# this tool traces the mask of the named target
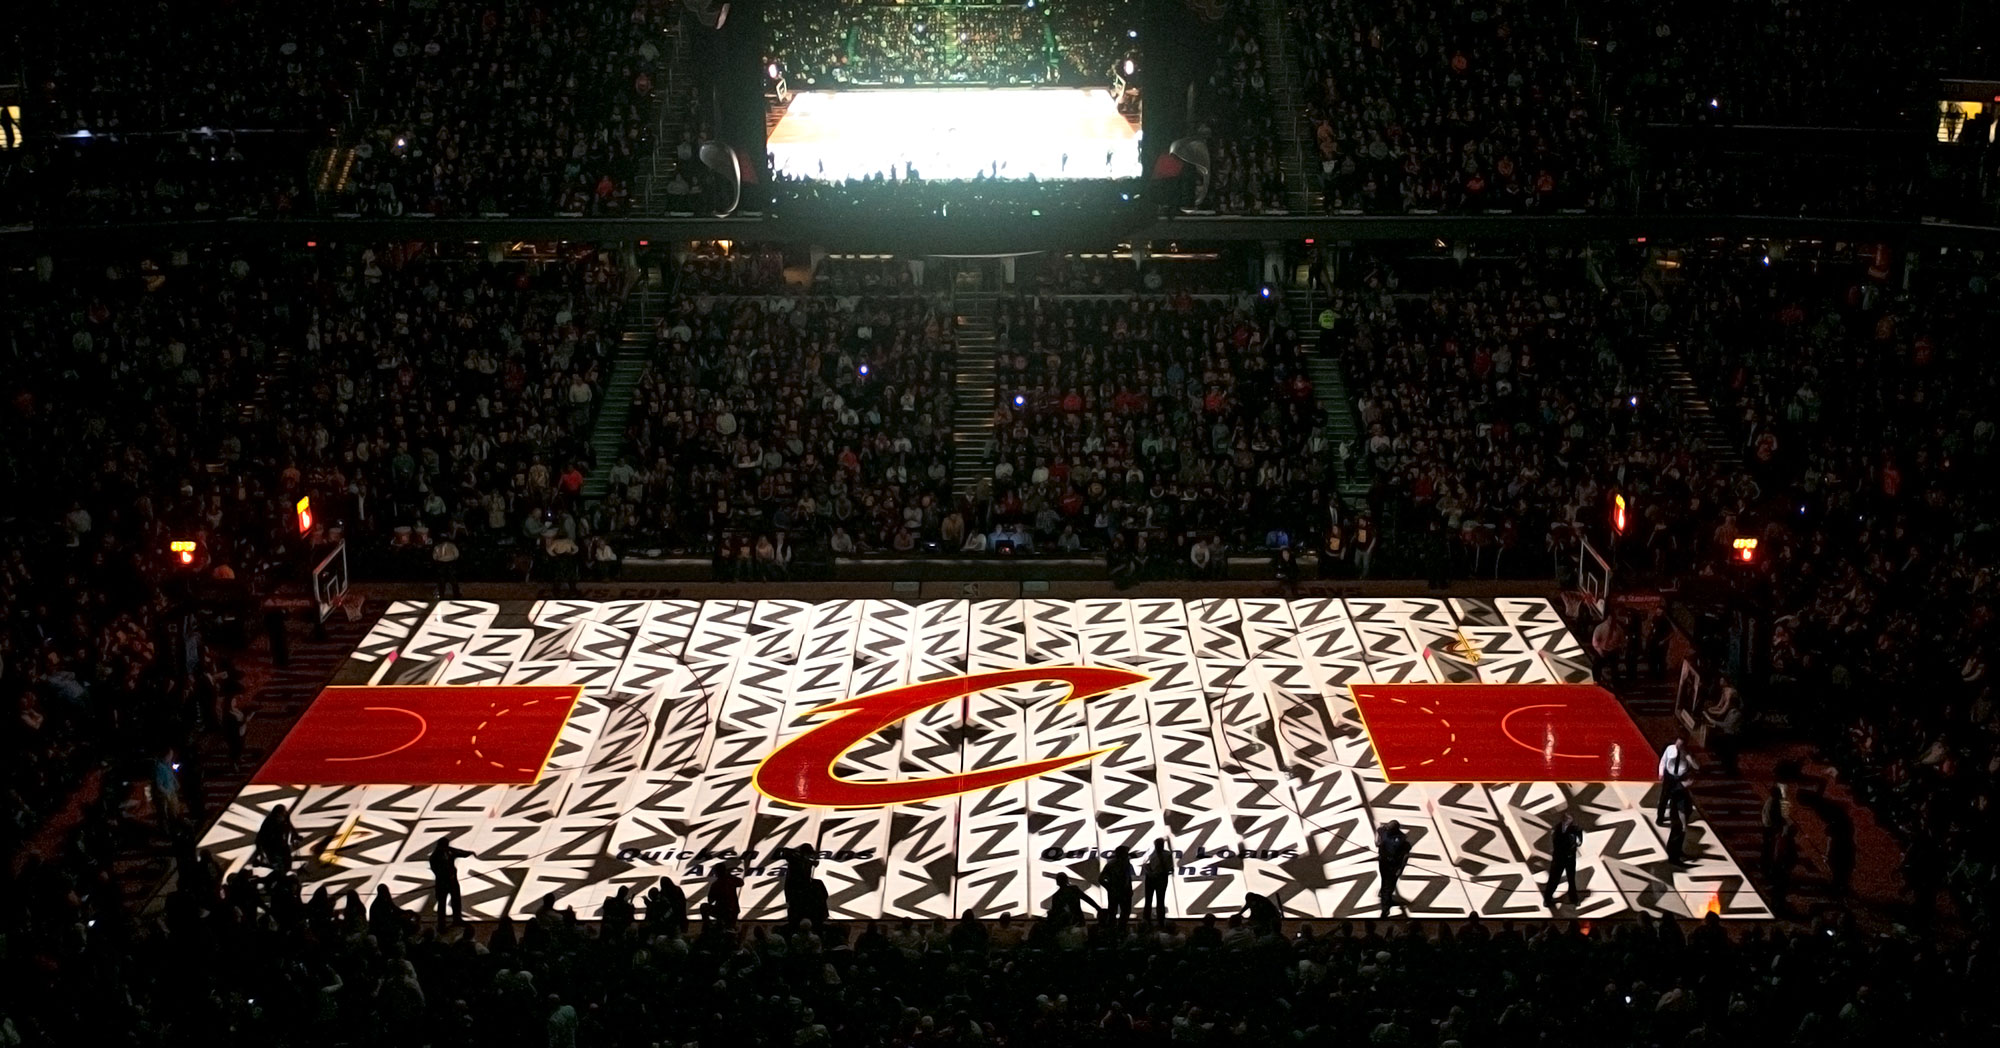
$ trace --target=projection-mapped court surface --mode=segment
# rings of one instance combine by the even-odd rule
[[[674,878],[697,906],[718,856],[746,870],[745,917],[782,917],[782,849],[814,844],[835,916],[846,919],[1040,913],[1060,872],[1092,885],[1108,850],[1168,838],[1180,859],[1169,902],[1177,917],[1236,911],[1247,892],[1276,893],[1293,916],[1344,917],[1379,912],[1374,831],[1399,820],[1415,845],[1399,891],[1414,916],[1550,917],[1540,898],[1550,828],[1566,809],[1584,825],[1580,903],[1555,915],[1770,916],[1739,868],[1699,816],[1688,829],[1686,866],[1671,865],[1651,808],[1655,755],[1613,697],[1591,683],[1585,654],[1544,598],[1131,600],[439,602],[394,604],[202,842],[232,871],[250,862],[258,823],[281,803],[310,842],[299,850],[308,890],[386,887],[406,907],[429,907],[428,850],[448,835],[474,855],[461,863],[468,917],[527,912],[550,894],[588,919],[615,890]]]

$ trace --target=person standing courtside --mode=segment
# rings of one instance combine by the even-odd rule
[[[456,848],[451,844],[452,836],[447,834],[433,846],[428,861],[433,874],[435,906],[440,929],[446,920],[446,911],[448,903],[455,923],[464,923],[462,891],[458,877],[457,860],[472,855],[469,851]]]
[[[820,924],[824,923],[823,903],[826,896],[823,887],[815,877],[815,869],[819,862],[818,850],[807,843],[785,852],[784,890],[789,924],[796,925],[802,921],[810,921]]]
[[[1551,833],[1551,859],[1548,879],[1543,890],[1544,906],[1553,910],[1555,892],[1566,877],[1568,883],[1568,904],[1574,908],[1579,898],[1576,870],[1577,858],[1584,833],[1571,814],[1566,811]]]
[[[1688,753],[1688,743],[1684,734],[1678,734],[1661,754],[1658,767],[1660,785],[1656,823],[1661,826],[1668,826],[1668,808],[1674,806],[1685,808],[1691,807],[1687,783],[1694,770],[1694,764]]]
[[[1047,903],[1047,922],[1052,929],[1059,931],[1083,923],[1082,906],[1089,904],[1102,917],[1104,910],[1082,890],[1071,884],[1065,874],[1057,873],[1055,877],[1056,889]]]
[[[1144,893],[1144,919],[1150,925],[1156,922],[1163,925],[1167,918],[1166,893],[1176,865],[1176,859],[1169,849],[1166,838],[1158,838],[1143,867]]]
[[[1127,847],[1120,846],[1114,852],[1103,868],[1098,879],[1107,896],[1107,904],[1104,911],[1106,917],[1122,928],[1131,915],[1134,872]]]
[[[745,883],[731,871],[731,862],[724,860],[714,864],[709,879],[708,896],[703,905],[705,919],[715,927],[726,930],[735,928],[740,912],[739,892]]]
[[[1382,919],[1388,919],[1392,906],[1403,905],[1407,917],[1408,909],[1398,896],[1397,889],[1400,876],[1407,863],[1412,846],[1406,833],[1398,821],[1390,821],[1379,828],[1377,836],[1379,884]]]
[[[278,804],[264,819],[256,835],[253,862],[271,867],[270,879],[274,882],[290,874],[293,857],[293,849],[302,839],[290,820],[288,806]]]

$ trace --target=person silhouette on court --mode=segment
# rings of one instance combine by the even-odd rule
[[[1544,906],[1552,910],[1555,891],[1566,877],[1569,889],[1567,903],[1574,908],[1579,898],[1576,870],[1577,858],[1584,832],[1567,810],[1552,831],[1549,876],[1543,891]]]

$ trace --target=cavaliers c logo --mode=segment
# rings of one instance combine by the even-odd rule
[[[899,781],[855,781],[835,775],[834,765],[850,749],[869,736],[924,709],[989,688],[1034,681],[1061,681],[1071,687],[1064,701],[1082,700],[1148,679],[1144,674],[1115,668],[1056,666],[987,672],[913,684],[838,702],[811,711],[808,715],[837,714],[841,716],[790,740],[767,756],[757,768],[753,781],[760,792],[776,800],[807,807],[878,807],[926,801],[999,786],[1037,776],[1099,756],[1103,749],[970,772]]]

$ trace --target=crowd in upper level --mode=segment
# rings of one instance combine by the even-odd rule
[[[24,120],[44,217],[84,221],[158,217],[286,216],[303,212],[372,214],[615,214],[629,209],[636,179],[651,156],[674,10],[645,0],[592,0],[558,5],[515,3],[484,7],[458,2],[403,6],[348,0],[303,7],[248,0],[193,17],[169,5],[128,1],[55,13],[47,56],[35,55]]]
[[[1186,15],[1214,43],[1190,50],[1184,125],[1206,154],[1189,186],[1152,194],[1153,205],[1238,215],[1318,209],[1338,214],[1716,211],[1882,217],[1988,214],[1999,155],[1983,137],[1991,117],[1975,114],[1953,149],[1938,142],[1937,78],[1990,73],[1983,56],[1959,42],[1952,10],[1905,13],[1862,2],[1628,6],[1501,0],[1434,8],[1401,0],[1297,0],[1268,25],[1256,4],[1227,0]],[[710,209],[714,175],[692,153],[717,137],[722,104],[713,92],[745,88],[690,63],[685,34],[709,31],[660,0],[398,6],[351,0],[300,8],[247,0],[189,20],[167,5],[121,0],[110,13],[58,14],[45,47],[26,53],[18,150],[0,150],[9,204],[43,222],[298,216],[304,214],[601,216]],[[1137,115],[1146,78],[1136,10],[1126,3],[1053,0],[1034,6],[809,2],[766,10],[765,66],[794,91],[843,84],[1122,87],[1121,106]],[[879,211],[866,186],[811,189]],[[1832,143],[1790,130],[1802,126],[1864,135]],[[946,197],[978,197],[977,186],[951,185]],[[1037,204],[1006,199],[1006,215]]]

